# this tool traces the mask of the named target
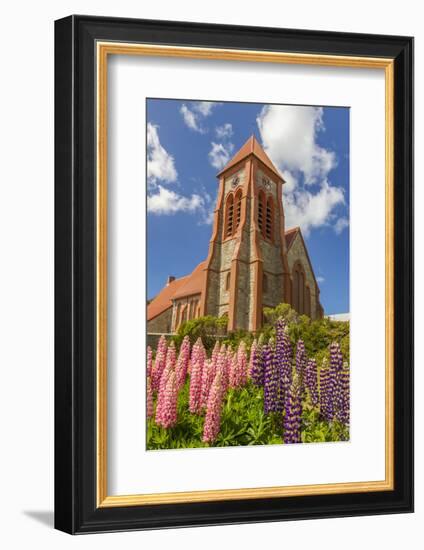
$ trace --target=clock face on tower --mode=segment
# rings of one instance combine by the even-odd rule
[[[269,191],[271,188],[271,181],[269,179],[265,178],[263,178],[262,182],[265,188],[265,189]]]

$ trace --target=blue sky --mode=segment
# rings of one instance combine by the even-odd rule
[[[153,99],[147,99],[147,188],[148,202],[147,225],[147,258],[148,298],[154,297],[164,285],[169,274],[179,277],[190,273],[198,263],[206,258],[212,228],[211,224],[218,184],[217,173],[253,133],[286,180],[283,198],[287,228],[300,225],[321,291],[321,301],[326,314],[349,312],[349,109],[340,107],[324,107]]]

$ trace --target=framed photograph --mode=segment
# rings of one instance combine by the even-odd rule
[[[413,510],[413,38],[404,37],[77,16],[70,16],[55,23],[55,528],[78,533],[408,512]]]

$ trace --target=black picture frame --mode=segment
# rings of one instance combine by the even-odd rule
[[[146,529],[396,513],[413,512],[413,118],[413,37],[360,34],[127,19],[73,15],[55,22],[55,528],[72,534],[137,529]],[[95,45],[98,40],[307,53],[340,56],[380,57],[394,59],[394,202],[395,206],[394,227],[394,315],[395,319],[394,358],[394,490],[356,493],[191,503],[99,508],[96,503],[96,161]]]

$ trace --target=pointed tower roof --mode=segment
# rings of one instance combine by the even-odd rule
[[[239,162],[250,155],[254,155],[255,156],[284,182],[284,180],[279,172],[267,155],[253,134],[250,137],[240,149],[224,167],[218,174],[218,176],[220,175]]]

